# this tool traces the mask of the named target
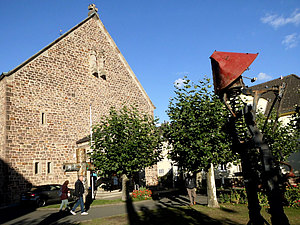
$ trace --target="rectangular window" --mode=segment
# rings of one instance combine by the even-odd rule
[[[220,170],[226,171],[224,170],[228,169],[226,168],[226,164],[221,164],[220,166]]]
[[[164,169],[159,169],[159,174],[163,174],[164,173]]]
[[[51,162],[47,162],[47,172],[48,174],[52,172],[52,170],[51,166],[52,166]]]
[[[46,116],[44,112],[42,112],[41,115],[41,124],[45,124],[46,122]]]
[[[34,164],[34,168],[35,174],[38,174],[39,172],[39,162],[35,162]]]

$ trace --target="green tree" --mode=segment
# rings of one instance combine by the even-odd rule
[[[263,128],[266,120],[266,116],[260,112],[257,115],[257,124],[259,129],[263,130],[265,142],[267,142],[274,156],[276,157],[277,161],[286,161],[289,156],[293,153],[299,150],[299,137],[300,139],[299,132],[299,113],[297,108],[295,113],[292,117],[289,123],[283,124],[280,120],[276,122],[276,113],[274,110],[271,114],[267,122],[264,131]]]
[[[299,145],[300,139],[299,141],[300,137],[300,106],[298,105],[296,105],[295,108],[295,114],[292,115],[292,118],[291,123],[290,123],[297,136],[295,137],[298,137],[298,150],[300,150],[299,147],[300,147]]]
[[[217,96],[212,93],[211,88],[210,79],[206,78],[196,84],[192,82],[185,77],[183,87],[179,87],[175,85],[175,97],[171,99],[167,113],[170,119],[170,123],[163,128],[165,135],[172,147],[170,154],[171,159],[177,162],[181,168],[187,171],[197,172],[203,169],[210,169],[209,173],[213,178],[213,165],[235,161],[234,160],[236,156],[230,149],[230,139],[224,128],[228,113],[224,105]],[[213,207],[218,206],[215,196],[211,195],[215,191],[214,178],[211,184],[208,183],[208,196],[214,199],[211,205]],[[211,181],[208,176],[207,181]]]
[[[118,111],[112,107],[109,114],[100,123],[93,128],[93,143],[92,147],[93,151],[91,157],[95,166],[99,171],[100,175],[107,176],[115,173],[121,175],[122,175],[122,200],[126,200],[128,196],[126,185],[128,178],[132,176],[134,173],[139,172],[146,167],[151,166],[160,159],[161,147],[161,136],[159,131],[155,125],[156,121],[150,116],[142,113],[133,107],[129,108],[125,107]]]

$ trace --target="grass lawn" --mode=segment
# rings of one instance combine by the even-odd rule
[[[205,206],[198,205],[191,207],[186,206],[177,208],[162,208],[155,210],[151,210],[145,209],[141,212],[130,216],[124,215],[103,218],[95,219],[94,220],[81,223],[79,224],[86,225],[106,224],[113,225],[140,224],[146,225],[148,224],[179,225],[190,225],[194,224],[196,225],[215,224],[213,225],[222,224],[230,225],[237,224],[247,224],[248,220],[248,212],[247,205],[222,204],[220,209],[209,208]],[[300,225],[300,209],[285,208],[285,212],[289,219],[291,225]],[[261,210],[263,216],[270,224],[270,217],[265,208]]]

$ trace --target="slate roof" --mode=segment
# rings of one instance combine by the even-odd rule
[[[267,88],[265,87],[270,87],[278,85],[280,85],[284,82],[286,83],[286,87],[285,92],[282,99],[282,103],[281,109],[279,112],[281,116],[285,115],[292,114],[295,112],[295,107],[296,105],[300,106],[300,77],[294,74],[292,74],[281,78],[275,79],[267,82],[256,85],[251,87],[251,89],[256,90],[262,90]],[[275,94],[271,92],[270,92],[263,94],[262,97],[263,98],[269,101],[269,102],[266,109],[266,113],[268,113],[272,104],[272,103],[275,98]],[[278,105],[278,103],[276,103],[275,108],[276,109]]]

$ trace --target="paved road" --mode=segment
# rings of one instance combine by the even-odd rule
[[[125,214],[131,210],[141,211],[143,209],[154,209],[162,207],[174,207],[181,206],[189,204],[188,197],[183,195],[173,197],[166,197],[159,200],[151,200],[136,202],[132,204],[128,203],[129,204],[121,203],[112,205],[108,205],[94,206],[88,210],[89,215],[85,216],[81,216],[79,211],[75,217],[68,212],[59,213],[57,209],[38,209],[38,210],[19,208],[1,210],[0,215],[0,224],[32,225],[39,224],[72,224],[77,223],[81,221],[90,220],[96,218],[106,217],[116,215]],[[207,197],[198,195],[197,198],[197,204],[207,204]],[[80,210],[79,206],[76,210]]]

